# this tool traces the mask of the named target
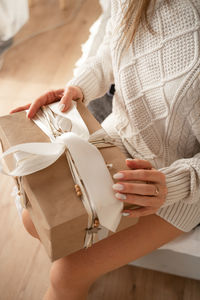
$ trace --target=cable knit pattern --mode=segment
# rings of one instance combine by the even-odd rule
[[[169,6],[165,0],[157,0],[156,10],[151,22],[151,26],[156,33],[153,35],[141,25],[133,42],[128,50],[124,50],[124,43],[120,39],[123,29],[118,27],[120,21],[123,17],[120,5],[120,0],[113,0],[111,14],[104,40],[97,54],[80,67],[79,75],[71,80],[68,85],[80,86],[84,94],[85,103],[101,96],[107,91],[111,83],[115,82],[116,92],[113,102],[113,113],[102,123],[105,129],[112,134],[113,128],[117,133],[126,151],[133,157],[143,158],[149,160],[155,168],[160,169],[166,176],[168,192],[166,201],[156,214],[184,231],[189,231],[200,222],[200,48],[200,0],[171,0]]]

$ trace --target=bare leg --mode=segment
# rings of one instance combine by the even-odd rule
[[[94,281],[100,276],[108,272],[118,268],[158,248],[162,245],[170,241],[179,236],[182,232],[158,216],[154,215],[150,215],[141,218],[137,224],[129,228],[115,234],[110,237],[99,242],[86,250],[84,249],[53,262],[50,273],[50,286],[43,300],[86,300],[89,288]]]
[[[22,220],[25,228],[28,232],[30,234],[34,237],[39,239],[40,240],[39,236],[31,219],[29,213],[27,209],[24,209],[22,213]]]

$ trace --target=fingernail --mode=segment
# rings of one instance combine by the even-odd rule
[[[29,109],[26,113],[26,118],[29,119],[28,115],[29,113]]]
[[[120,179],[124,177],[124,174],[122,173],[117,173],[113,175],[113,178],[116,179]]]
[[[125,200],[127,198],[125,194],[117,193],[115,195],[118,199]]]
[[[120,191],[124,189],[124,186],[120,184],[115,184],[112,186],[114,190],[120,190]]]
[[[132,161],[136,159],[133,158],[127,158],[126,161]]]
[[[61,103],[59,103],[58,108],[58,109],[62,112],[65,107],[65,104]]]
[[[122,216],[129,216],[131,214],[127,212],[124,212],[123,211]]]

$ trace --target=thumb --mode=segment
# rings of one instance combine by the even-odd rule
[[[83,94],[79,87],[71,86],[66,89],[63,96],[60,101],[59,106],[60,111],[65,112],[70,108],[72,101],[72,100],[76,100],[83,99]]]
[[[128,158],[127,160],[126,158],[126,163],[129,168],[134,169],[151,169],[152,167],[152,166],[150,162],[146,160],[136,159]]]

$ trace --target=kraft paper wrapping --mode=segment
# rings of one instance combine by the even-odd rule
[[[74,188],[74,184],[65,155],[63,154],[54,164],[47,168],[30,175],[23,177],[23,186],[28,199],[27,208],[37,231],[51,261],[53,261],[83,248],[85,233],[85,229],[87,226],[87,213],[80,199],[77,195]],[[26,118],[26,112],[21,112],[6,116],[0,118],[0,138],[2,142],[4,151],[13,146],[21,143],[40,142],[49,142],[49,138],[35,125],[33,121]],[[113,168],[109,169],[111,176],[118,171],[127,169],[125,162],[125,155],[115,146],[107,148],[99,149],[106,163],[113,163]],[[90,134],[102,127],[85,106],[82,102],[78,102],[77,108],[88,128]],[[137,223],[137,219],[123,217],[117,230],[117,232]],[[10,158],[7,163],[8,167],[14,164]],[[111,231],[109,235],[113,234]]]

